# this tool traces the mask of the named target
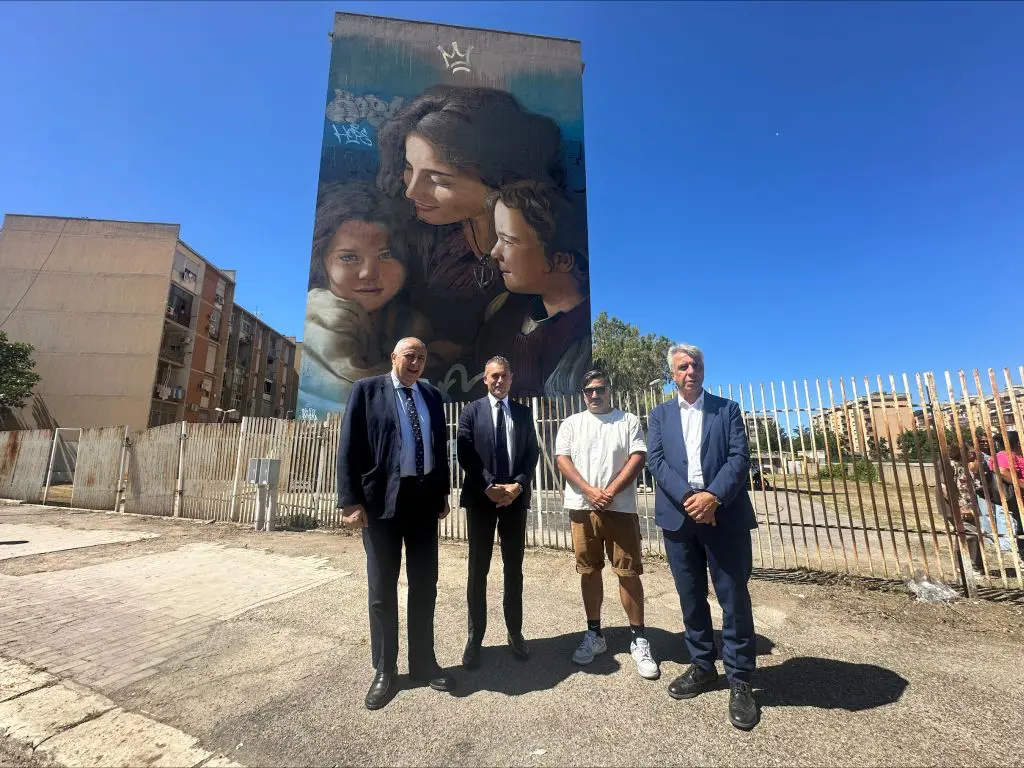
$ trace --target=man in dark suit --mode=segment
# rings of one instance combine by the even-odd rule
[[[484,379],[489,394],[465,406],[459,421],[457,448],[458,460],[465,473],[460,504],[467,509],[469,556],[467,593],[469,638],[463,656],[463,665],[469,669],[478,667],[487,622],[486,583],[492,555],[495,530],[499,533],[504,572],[504,615],[508,636],[507,641],[516,659],[527,660],[531,651],[522,633],[523,612],[522,605],[523,576],[522,569],[531,483],[540,453],[530,409],[507,399],[513,376],[509,361],[502,357],[493,357],[485,364]]]
[[[747,493],[749,449],[738,404],[703,391],[704,359],[700,348],[678,344],[669,350],[668,361],[679,395],[655,409],[649,414],[648,465],[657,484],[655,509],[657,526],[662,527],[666,553],[679,595],[684,620],[686,644],[693,664],[669,686],[669,694],[676,699],[691,698],[713,687],[718,679],[712,622],[708,600],[708,567],[723,614],[723,661],[730,688],[729,719],[736,728],[751,730],[761,716],[750,688],[756,657],[754,624],[748,586],[752,565],[750,530],[756,527],[754,510]]]
[[[381,709],[396,692],[398,644],[398,582],[403,542],[405,547],[408,584],[408,656],[410,677],[440,691],[454,691],[455,679],[438,666],[434,652],[434,612],[438,571],[438,521],[450,513],[447,499],[450,489],[445,420],[440,392],[430,384],[418,381],[426,362],[426,346],[417,338],[399,340],[392,355],[392,372],[359,380],[353,386],[342,423],[338,459],[338,502],[347,525],[361,527],[367,566],[372,664],[377,671],[365,700],[366,709]]]

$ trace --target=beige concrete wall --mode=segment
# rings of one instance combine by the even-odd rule
[[[35,392],[36,402],[15,416],[24,426],[36,426],[44,411],[54,423],[46,426],[87,427],[126,424],[142,429],[147,425],[172,263],[179,230],[177,225],[6,215],[0,239],[0,323],[10,339],[34,344],[36,368],[42,379]]]

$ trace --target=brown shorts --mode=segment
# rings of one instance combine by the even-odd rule
[[[638,576],[643,573],[641,535],[637,514],[612,511],[567,510],[570,516],[573,547],[576,557],[576,571],[581,574],[591,573],[604,567],[605,552],[610,561],[613,572],[620,576]]]

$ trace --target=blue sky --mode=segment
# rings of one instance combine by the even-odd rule
[[[177,222],[186,241],[219,266],[238,269],[237,300],[285,333],[301,336],[333,12],[342,10],[581,39],[586,67],[584,86],[593,305],[654,332],[701,345],[707,353],[709,382],[724,383],[954,368],[1018,366],[1024,361],[1020,309],[1024,267],[1024,3],[401,3],[263,3],[0,3],[0,69],[4,83],[0,121],[0,211]]]

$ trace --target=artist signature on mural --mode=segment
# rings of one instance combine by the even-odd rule
[[[317,421],[317,413],[315,408],[305,407],[301,409],[300,420],[306,422],[313,422]]]
[[[462,399],[461,396],[468,392],[479,382],[483,380],[483,373],[478,374],[470,379],[466,368],[462,363],[457,363],[451,367],[443,380],[436,385],[443,397],[449,397],[449,391],[454,387],[459,386],[460,390],[454,399]],[[456,376],[461,379],[461,382],[456,381]]]

